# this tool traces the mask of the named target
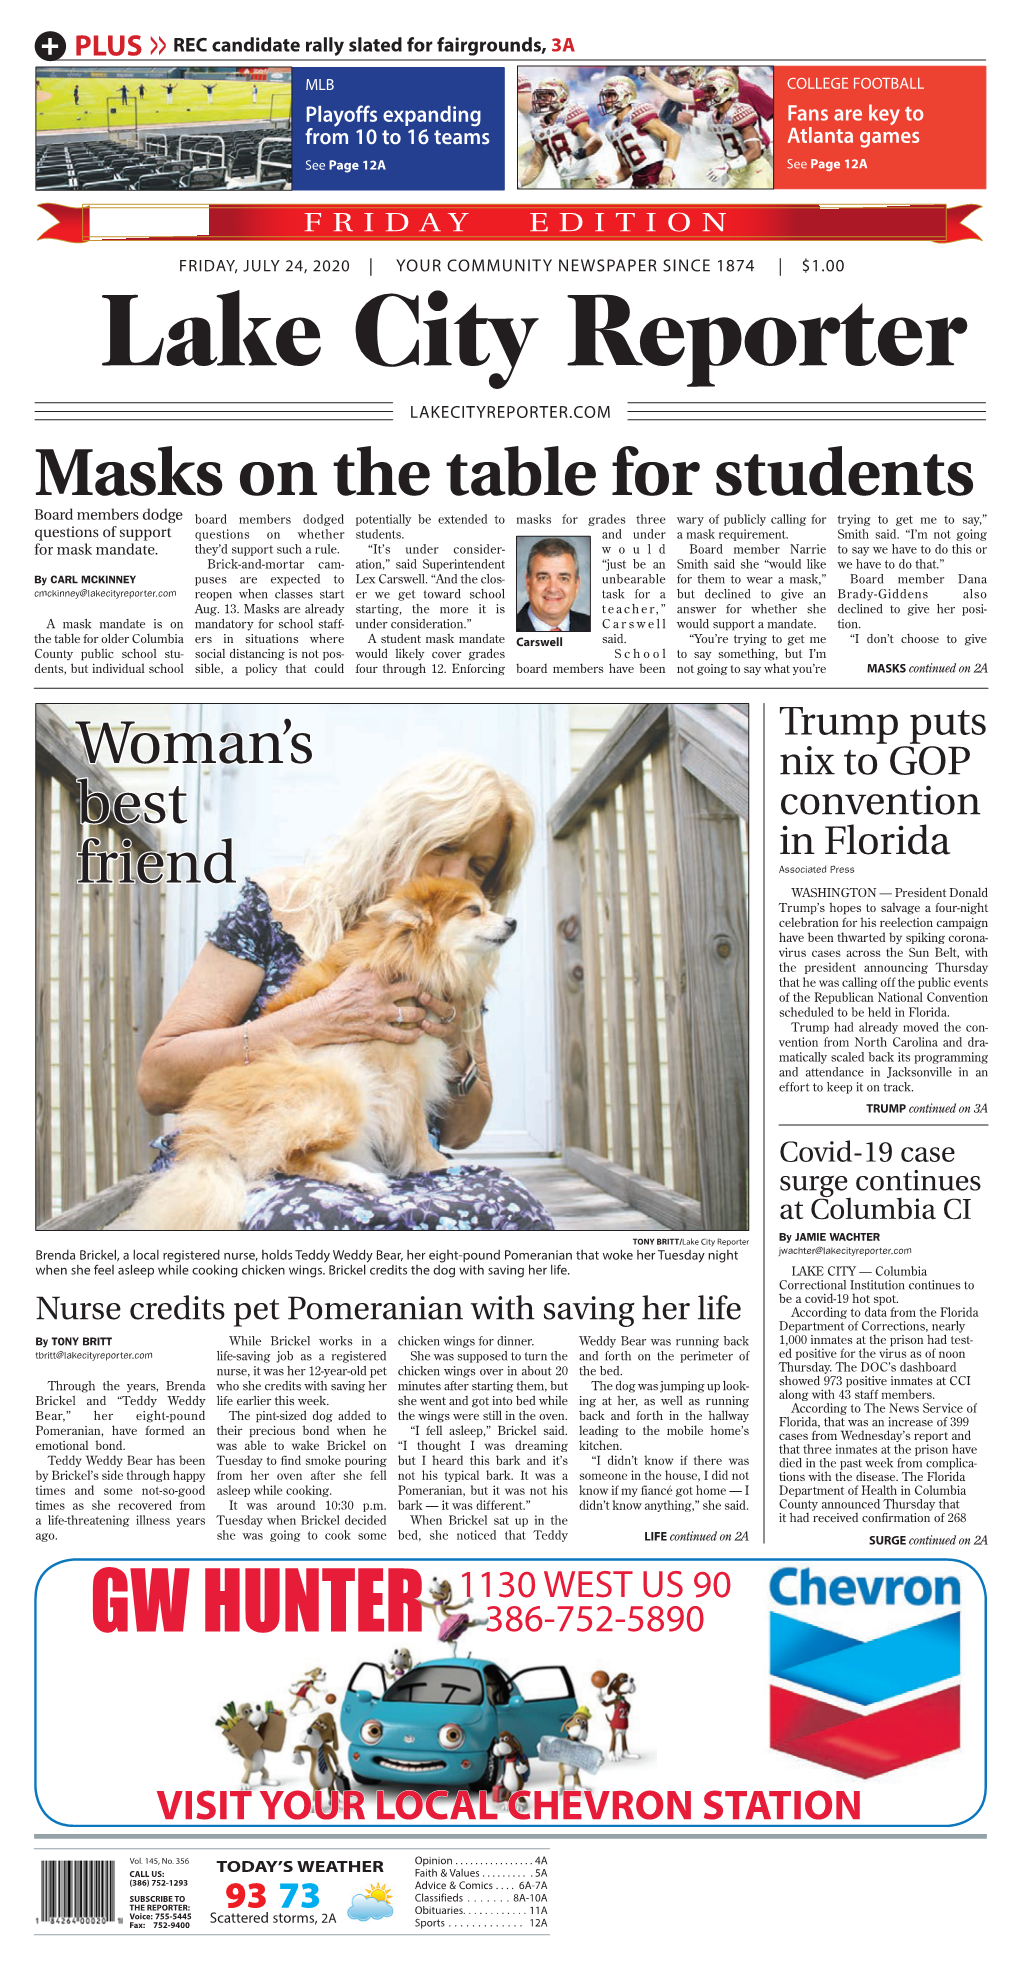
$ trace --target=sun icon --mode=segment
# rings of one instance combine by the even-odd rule
[[[389,1889],[381,1881],[365,1889],[365,1898],[387,1903],[391,1901],[392,1895]]]

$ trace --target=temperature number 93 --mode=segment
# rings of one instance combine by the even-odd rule
[[[267,1906],[266,1888],[260,1881],[248,1885],[236,1882],[226,1885],[226,1898],[228,1907],[234,1910],[244,1907],[257,1909]],[[284,1910],[291,1909],[300,1891],[301,1897],[299,1904],[301,1908],[313,1908],[319,1905],[319,1889],[317,1883],[280,1882],[281,1904]]]

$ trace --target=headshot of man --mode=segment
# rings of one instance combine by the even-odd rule
[[[519,611],[516,618],[517,633],[587,633],[591,631],[590,615],[574,608],[580,585],[580,570],[577,550],[568,540],[558,537],[544,537],[533,542],[528,555],[525,582],[527,602]]]

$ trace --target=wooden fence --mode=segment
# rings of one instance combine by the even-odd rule
[[[87,762],[78,737],[49,707],[40,706],[36,726],[36,1223],[49,1221],[58,1184],[61,1225],[103,1226],[123,1209],[136,1177],[149,1163],[148,1141],[153,1121],[137,1099],[136,1074],[141,1052],[161,1013],[161,888],[140,883],[81,884],[78,858],[83,836],[75,791],[75,780],[87,775],[90,787],[112,798],[125,790],[106,770]],[[129,848],[133,869],[139,851],[161,849],[159,833],[138,819],[108,830],[93,826],[93,834],[109,849]],[[54,1138],[54,1088],[59,1089],[59,1137]],[[56,889],[56,936],[53,930],[54,884]]]
[[[637,705],[625,713],[550,812],[564,1161],[594,1183],[672,1228],[742,1230],[747,1222],[748,1096],[748,948],[743,843],[748,804],[747,711],[732,705]],[[659,931],[655,934],[650,870],[652,837],[657,872]],[[667,1133],[671,1179],[665,1178]]]

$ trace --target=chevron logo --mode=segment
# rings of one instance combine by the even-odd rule
[[[864,1642],[797,1618],[772,1612],[770,1616],[770,1747],[863,1780],[960,1749],[960,1613],[952,1613]]]

